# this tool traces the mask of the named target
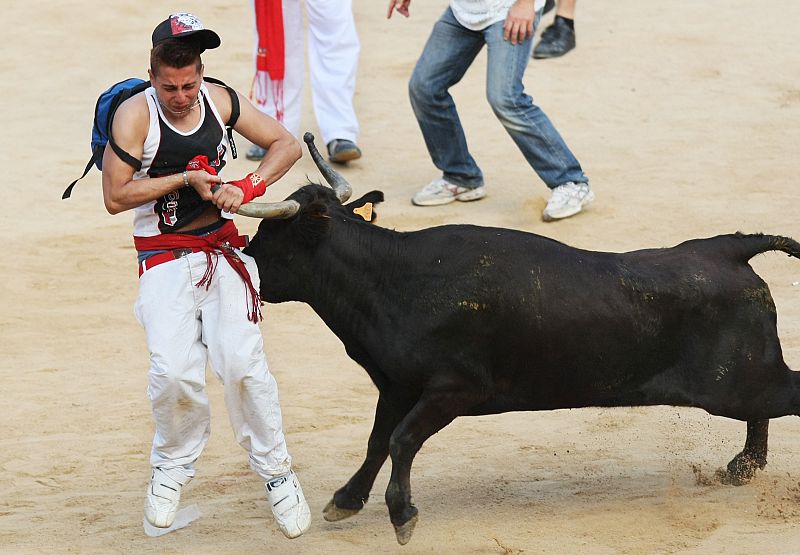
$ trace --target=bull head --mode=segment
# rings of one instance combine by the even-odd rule
[[[346,202],[351,195],[352,191],[350,184],[323,159],[314,143],[314,135],[307,131],[303,137],[312,158],[326,181],[335,191],[338,199],[342,203]],[[278,202],[264,203],[257,203],[253,202],[240,206],[237,213],[244,216],[266,219],[289,219],[297,213],[300,207],[299,203],[293,200],[287,200]]]

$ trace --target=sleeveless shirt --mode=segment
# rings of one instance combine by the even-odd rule
[[[153,87],[146,89],[145,93],[150,115],[149,129],[144,145],[141,169],[134,174],[133,180],[161,177],[183,172],[191,159],[198,155],[207,155],[210,165],[214,167],[219,175],[227,163],[230,148],[224,123],[209,94],[205,84],[201,84],[199,95],[200,118],[198,124],[188,132],[178,131],[166,118]],[[134,209],[134,235],[144,237],[173,232],[193,221],[212,203],[203,200],[192,186],[186,186]],[[230,214],[223,212],[222,217],[233,218]]]

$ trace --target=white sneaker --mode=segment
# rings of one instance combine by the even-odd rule
[[[478,200],[486,196],[486,190],[483,185],[476,188],[468,188],[451,183],[443,178],[439,178],[431,182],[414,195],[412,199],[412,203],[419,206],[431,206],[447,204],[456,200],[461,201],[469,201]]]
[[[183,485],[171,478],[161,468],[154,468],[147,491],[144,510],[147,521],[156,528],[168,528],[172,525],[175,518],[181,495],[181,490]]]
[[[543,221],[551,221],[566,218],[574,215],[580,212],[582,208],[590,203],[594,200],[595,196],[587,183],[581,183],[567,182],[553,189],[548,203],[543,212]]]
[[[310,528],[311,520],[311,513],[296,475],[293,471],[286,475],[266,482],[267,497],[270,504],[274,518],[284,535],[290,539],[298,537]]]

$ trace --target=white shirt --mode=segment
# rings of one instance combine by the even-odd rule
[[[455,16],[459,23],[468,29],[476,31],[484,29],[492,24],[505,19],[511,6],[517,1],[515,0],[450,0],[450,6]],[[538,12],[545,5],[545,0],[535,0],[534,5],[534,10]]]

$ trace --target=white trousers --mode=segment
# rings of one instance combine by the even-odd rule
[[[203,276],[207,266],[205,252],[196,252],[177,260],[157,265],[140,276],[139,292],[134,311],[146,334],[150,357],[148,393],[155,421],[155,432],[150,461],[152,467],[161,467],[183,484],[194,475],[194,465],[208,441],[210,433],[210,409],[205,387],[206,364],[209,359],[214,373],[224,386],[224,397],[236,440],[250,455],[250,467],[265,480],[289,472],[291,463],[282,429],[282,420],[276,381],[268,369],[259,326],[247,319],[248,307],[245,283],[220,254],[210,288],[194,286]],[[253,258],[236,251],[246,264],[256,291],[259,286],[258,270]]]
[[[359,128],[353,102],[360,45],[353,16],[351,0],[305,0],[308,23],[308,55],[313,106],[320,132],[325,145],[336,138],[357,141]],[[284,126],[296,137],[300,136],[300,130],[305,69],[303,17],[301,11],[301,0],[283,0],[284,35],[285,39]],[[275,118],[275,106],[271,87],[267,87],[269,96],[266,103],[258,108]]]

